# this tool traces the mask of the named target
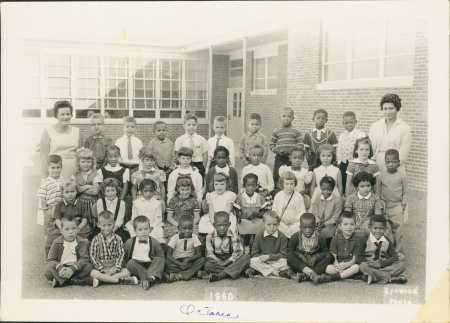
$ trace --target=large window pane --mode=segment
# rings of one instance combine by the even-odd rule
[[[342,61],[346,60],[347,52],[347,46],[345,45],[341,45],[343,46],[339,46],[327,47],[325,51],[325,62],[335,62]]]
[[[342,63],[340,64],[333,64],[327,65],[325,66],[324,75],[325,81],[330,81],[345,80],[347,77],[347,65],[346,63]]]
[[[395,57],[387,58],[385,62],[385,77],[408,76],[413,75],[414,71],[414,55],[409,55],[411,56],[407,56]]]
[[[413,53],[414,51],[414,35],[410,34],[405,34],[405,35],[389,37],[387,38],[386,51],[386,55],[395,55],[400,54]]]
[[[255,80],[255,90],[264,90],[265,88],[265,81],[264,79],[262,80]]]
[[[376,39],[380,37],[380,22],[378,21],[372,21],[374,22],[370,22],[362,24],[357,25],[354,27],[354,31],[353,35],[354,39],[353,41],[356,42]]]
[[[277,77],[278,75],[278,57],[269,57],[268,60],[268,77]]]
[[[379,76],[379,60],[377,59],[372,59],[374,60],[369,60],[354,62],[352,65],[352,79],[357,79],[378,78]]]
[[[264,78],[265,76],[265,59],[263,58],[261,59],[255,59],[255,78]]]
[[[334,30],[327,31],[326,36],[327,41],[326,44],[327,47],[338,45],[342,45],[347,43],[347,30],[345,29],[332,29]]]

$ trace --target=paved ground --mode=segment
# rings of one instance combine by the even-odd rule
[[[23,169],[24,178],[23,183],[23,270],[22,299],[60,299],[131,300],[205,300],[205,295],[209,296],[210,288],[221,290],[225,288],[235,288],[237,300],[246,301],[299,302],[370,303],[383,303],[383,285],[367,285],[361,282],[343,281],[314,286],[310,282],[301,284],[285,279],[264,279],[260,278],[231,280],[227,280],[210,284],[206,280],[157,285],[149,291],[145,291],[139,286],[101,286],[97,288],[70,286],[53,290],[42,273],[45,264],[43,242],[43,227],[36,224],[36,212],[38,200],[36,194],[40,181],[39,161],[37,154],[32,154],[26,159],[26,163]],[[410,220],[405,224],[404,239],[406,269],[405,274],[409,278],[408,286],[419,286],[419,302],[423,303],[425,286],[426,248],[425,242],[427,205],[425,194],[413,192],[410,196]],[[421,236],[421,239],[412,239],[416,236]],[[273,156],[268,159],[273,161]]]

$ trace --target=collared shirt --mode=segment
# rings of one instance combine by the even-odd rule
[[[186,239],[180,239],[179,234],[175,234],[169,241],[168,246],[172,247],[174,251],[172,255],[175,259],[188,258],[194,256],[196,247],[201,246],[201,243],[197,235],[192,234],[192,238]]]
[[[296,191],[299,192],[303,191],[305,188],[305,184],[310,184],[312,180],[312,177],[313,173],[306,168],[303,168],[303,167],[299,170],[292,170],[292,166],[288,166],[284,165],[279,168],[279,176],[281,177],[284,172],[288,171],[292,172],[295,176],[297,180]]]
[[[264,150],[263,156],[261,162],[265,164],[267,159],[268,153],[268,145],[267,140],[265,135],[259,132],[251,133],[253,132],[249,131],[243,135],[240,140],[239,144],[239,148],[240,160],[242,161],[247,159],[248,160],[250,156],[250,148],[257,144],[261,145]]]
[[[265,237],[269,236],[273,237],[278,238],[278,229],[274,234],[270,235],[267,231],[268,230],[264,230],[264,232],[263,236]]]
[[[350,261],[354,257],[356,257],[356,252],[358,240],[354,231],[349,238],[345,238],[341,231],[339,234],[333,237],[330,246],[330,252],[334,255],[336,255],[338,262],[345,262]]]
[[[63,217],[67,217],[70,216],[76,218],[80,221],[80,218],[88,218],[88,213],[86,209],[83,204],[78,202],[78,199],[76,199],[72,202],[69,202],[64,199],[62,199],[56,206],[53,214],[53,218],[61,220]]]
[[[362,196],[358,191],[357,193],[358,197],[361,201],[361,199],[365,199],[368,200],[371,196],[371,192],[369,192],[366,196]]]
[[[357,219],[357,228],[359,228],[358,223],[358,218],[364,219],[371,216],[375,214],[375,209],[383,209],[383,205],[381,201],[377,195],[369,193],[365,198],[360,199],[357,191],[348,197],[345,204],[345,208],[351,208],[352,212],[356,215]]]
[[[192,160],[192,162],[203,162],[203,154],[208,151],[208,145],[204,137],[195,133],[192,135],[185,133],[185,134],[177,138],[174,145],[174,149],[176,152],[182,147],[186,147],[191,148],[191,146],[190,142],[191,136],[194,143],[194,152]]]
[[[212,260],[216,260],[220,259],[215,255],[232,254],[228,259],[233,262],[234,262],[243,254],[243,250],[241,242],[238,234],[230,229],[228,231],[225,237],[220,237],[217,232],[217,229],[207,235],[206,240],[206,258]]]
[[[115,145],[120,149],[120,153],[121,157],[120,160],[131,162],[137,165],[140,163],[139,156],[139,152],[140,150],[143,146],[142,141],[134,136],[134,135],[130,137],[131,141],[132,151],[133,158],[131,159],[128,158],[128,136],[124,135],[115,142]]]
[[[357,140],[366,136],[365,133],[355,128],[350,132],[346,131],[339,136],[338,144],[337,153],[336,152],[338,164],[341,162],[345,163],[353,159],[353,154],[354,146]]]
[[[203,196],[203,180],[198,170],[191,167],[187,169],[183,169],[178,167],[170,173],[169,178],[167,184],[167,200],[169,201],[174,195],[177,180],[179,176],[185,174],[189,174],[192,181],[195,189],[195,195],[200,204]]]
[[[262,163],[259,163],[261,164],[255,166],[255,165],[250,164],[244,167],[242,171],[241,181],[241,185],[243,188],[243,180],[244,176],[250,173],[252,173],[258,176],[258,182],[262,187],[266,189],[270,192],[273,191],[274,187],[274,183],[273,179],[272,172],[268,166]]]
[[[223,134],[220,138],[216,135],[207,140],[208,148],[208,156],[211,160],[214,156],[214,150],[216,149],[217,143],[218,141],[218,146],[222,146],[226,148],[229,152],[229,154],[230,166],[234,167],[235,163],[235,150],[234,143],[231,139],[224,135]]]
[[[97,169],[101,168],[104,161],[106,159],[107,147],[112,145],[112,140],[108,137],[102,134],[98,136],[96,135],[92,135],[85,140],[84,144],[84,148],[86,148],[92,150],[96,159],[97,163]]]
[[[60,263],[63,264],[71,265],[77,261],[77,256],[76,251],[75,249],[78,244],[76,240],[72,241],[73,242],[64,241],[63,245],[64,247],[63,252]]]
[[[375,238],[375,236],[371,233],[370,232],[369,237],[370,241],[373,243],[377,243],[381,241],[386,242],[387,242],[387,240],[383,235],[379,240]]]
[[[229,177],[230,175],[230,169],[228,165],[226,165],[226,166],[222,168],[216,165],[215,168],[215,172],[218,173],[224,173],[228,175]]]
[[[61,186],[65,179],[61,176],[56,180],[49,176],[42,182],[38,190],[37,196],[41,198],[45,198],[47,206],[53,206],[57,203],[62,200],[62,193]]]
[[[121,201],[117,217],[114,224],[120,228],[123,224],[126,207],[124,201]],[[107,211],[111,212],[114,216],[116,210],[117,204],[119,200],[117,197],[112,200],[109,200],[109,199],[105,197],[106,207]],[[104,209],[103,200],[100,198],[97,202],[97,211],[99,215]]]
[[[111,234],[109,238],[105,240],[105,238],[101,232],[92,239],[90,246],[90,258],[91,262],[95,268],[101,272],[103,272],[104,268],[101,263],[101,261],[115,259],[115,267],[116,271],[120,271],[122,267],[125,252],[124,251],[122,239],[116,234]]]
[[[77,175],[81,176],[84,180],[85,184],[83,185],[92,185],[92,184],[97,183],[101,182],[100,178],[96,172],[94,177],[94,176],[91,184],[90,184],[89,178],[92,178],[92,176],[88,176],[90,175],[94,172],[93,171],[91,168],[89,171],[85,173],[81,173],[81,172],[75,175],[74,175],[73,179],[76,181],[81,183],[79,179],[77,181]]]
[[[338,147],[338,141],[336,136],[334,132],[328,129],[322,129],[318,132],[315,128],[307,132],[304,137],[303,140],[304,147],[310,149],[310,152],[315,153],[319,147],[325,144],[329,144],[334,147]]]
[[[123,167],[118,164],[114,167],[110,166],[112,165],[106,164],[108,165],[104,166],[104,169],[110,172],[117,172],[123,169]],[[125,168],[125,170],[122,176],[122,181],[123,183],[127,183],[130,180],[129,169]],[[100,168],[97,172],[98,178],[100,182],[103,182],[104,179],[103,174],[101,169]]]
[[[161,201],[157,200],[154,195],[150,200],[146,200],[144,197],[140,197],[133,201],[132,214],[131,223],[137,216],[142,215],[146,216],[150,222],[150,227],[155,228],[153,227],[158,227],[162,226],[162,210]]]
[[[132,260],[133,259],[145,262],[150,262],[151,260],[149,256],[150,248],[149,242],[150,238],[147,238],[147,243],[140,243],[140,239],[136,238],[136,242],[134,248],[132,256]]]
[[[302,250],[306,252],[307,253],[312,249],[316,237],[316,233],[314,232],[309,238],[305,236],[304,236],[303,232],[301,235],[302,243]]]
[[[148,147],[153,149],[156,159],[156,163],[159,168],[169,167],[174,164],[175,160],[174,147],[174,143],[167,137],[162,140],[159,139],[155,137],[150,140]]]

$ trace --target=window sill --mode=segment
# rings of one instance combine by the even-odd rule
[[[22,125],[51,125],[56,123],[56,118],[42,118],[22,117]],[[167,125],[176,124],[183,124],[183,119],[180,118],[176,119],[161,119],[137,118],[137,125],[151,125],[158,121],[164,121]],[[90,124],[90,119],[77,119],[73,118],[71,121],[71,125],[77,125]],[[122,124],[124,120],[120,119],[105,119],[105,125],[114,124]],[[209,121],[206,119],[198,119],[198,124],[209,124]]]
[[[346,89],[369,88],[396,87],[413,87],[413,77],[411,76],[409,77],[400,77],[380,79],[355,80],[347,81],[336,81],[324,82],[317,85],[317,90],[323,90]]]
[[[277,89],[270,89],[266,90],[255,90],[250,92],[250,95],[255,96],[262,95],[260,96],[267,95],[277,95]]]

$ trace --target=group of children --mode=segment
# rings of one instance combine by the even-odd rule
[[[153,128],[155,136],[146,147],[135,137],[136,121],[133,117],[124,117],[124,135],[114,143],[103,133],[104,121],[102,114],[93,114],[90,119],[93,133],[77,153],[77,172],[69,179],[61,178],[62,160],[58,155],[50,155],[47,161],[49,176],[40,186],[38,193],[44,213],[46,264],[44,274],[54,287],[65,284],[98,285],[102,283],[137,284],[140,280],[144,290],[156,283],[207,277],[211,283],[226,278],[251,277],[258,273],[295,279],[299,282],[310,280],[315,284],[348,278],[384,283],[405,283],[401,232],[408,188],[405,174],[398,170],[400,163],[398,151],[390,149],[385,154],[386,170],[382,172],[371,158],[373,154],[370,140],[356,128],[356,115],[347,111],[343,117],[344,132],[337,141],[335,133],[325,127],[329,115],[322,108],[313,112],[314,129],[306,133],[302,141],[300,132],[292,127],[295,111],[286,107],[281,114],[281,128],[273,133],[269,143],[260,131],[261,117],[255,113],[249,115],[249,130],[239,141],[239,158],[244,165],[240,181],[235,168],[235,151],[233,141],[225,136],[226,117],[215,117],[213,128],[216,135],[207,141],[197,133],[197,116],[188,113],[184,119],[185,134],[177,138],[174,144],[167,136],[167,125],[162,121],[156,121]],[[266,164],[268,149],[276,154],[273,171]]]

